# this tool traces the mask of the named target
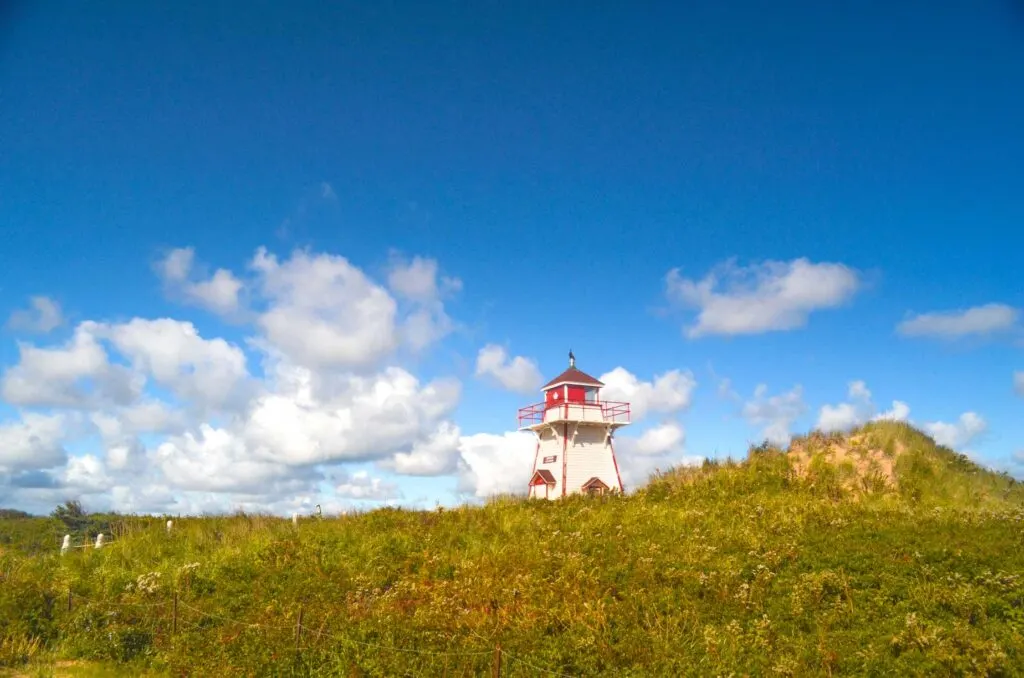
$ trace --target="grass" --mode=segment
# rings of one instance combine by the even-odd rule
[[[857,432],[856,443],[817,434],[802,440],[813,462],[797,474],[788,454],[765,445],[752,449],[747,459],[661,473],[634,496],[538,501],[500,498],[483,507],[417,512],[394,509],[299,523],[258,515],[177,519],[169,536],[161,518],[113,518],[118,539],[102,549],[78,549],[61,558],[52,519],[0,519],[0,535],[18,521],[22,541],[9,540],[0,559],[0,664],[25,675],[101,675],[106,668],[138,675],[181,675],[192,672],[249,675],[488,675],[499,643],[503,675],[722,675],[1021,675],[1024,649],[1024,488],[1007,476],[984,471],[906,425],[879,423]],[[818,458],[832,444],[880,450],[895,457],[894,478],[864,481]],[[46,673],[59,661],[73,661],[84,673]]]

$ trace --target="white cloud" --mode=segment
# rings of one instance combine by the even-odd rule
[[[401,327],[402,341],[415,352],[421,351],[444,337],[452,331],[454,324],[444,309],[443,298],[462,289],[462,283],[458,278],[439,277],[437,260],[417,256],[408,262],[393,252],[387,279],[389,288],[401,299],[410,302],[411,308]]]
[[[939,444],[956,450],[960,450],[970,444],[987,430],[988,426],[986,421],[976,413],[969,411],[961,415],[958,421],[954,423],[942,422],[931,422],[923,424],[923,429]]]
[[[163,476],[174,488],[212,492],[236,492],[271,495],[290,490],[297,491],[308,489],[308,482],[296,482],[297,471],[282,463],[256,458],[241,436],[230,430],[202,424],[196,432],[189,431],[179,436],[172,436],[156,448],[153,457]],[[306,472],[307,479],[314,474]]]
[[[698,310],[697,323],[686,330],[690,338],[714,334],[730,335],[751,334],[794,329],[805,325],[810,314],[818,310],[838,307],[853,297],[860,285],[858,272],[839,263],[812,263],[803,257],[789,262],[770,261],[745,267],[737,266],[733,259],[716,267],[701,280],[684,279],[676,268],[666,275],[666,288],[668,299]]]
[[[645,418],[647,414],[652,412],[665,414],[685,411],[690,407],[696,382],[691,372],[687,371],[673,370],[657,375],[652,381],[641,381],[621,365],[597,378],[606,385],[601,390],[601,400],[629,402],[632,421],[637,422]]]
[[[443,421],[434,433],[427,438],[416,441],[408,452],[397,452],[391,458],[381,461],[380,465],[402,475],[419,476],[433,476],[450,474],[456,472],[459,455],[460,429],[449,421]]]
[[[926,336],[930,337],[953,338],[971,335],[986,335],[1008,330],[1016,324],[1019,314],[1017,309],[1003,304],[992,303],[965,309],[920,314],[907,319],[898,324],[896,329],[899,334],[910,337]]]
[[[821,408],[818,419],[817,428],[825,432],[849,430],[868,421],[874,412],[874,407],[871,401],[871,393],[864,382],[858,380],[850,383],[848,389],[848,396],[851,401],[834,405],[825,405]]]
[[[742,416],[752,425],[762,426],[762,436],[771,443],[777,445],[785,445],[789,443],[793,424],[807,409],[803,400],[802,387],[798,385],[788,392],[773,396],[767,396],[767,385],[759,384],[755,389],[753,397],[743,405]]]
[[[68,457],[63,445],[67,434],[67,419],[61,415],[43,415],[31,413],[24,413],[19,421],[0,424],[0,473],[11,474],[22,471],[38,469],[49,469],[64,463]]]
[[[479,498],[504,493],[525,494],[531,473],[536,450],[536,437],[529,432],[514,431],[499,435],[486,433],[463,436],[460,441],[459,478],[459,490]]]
[[[77,493],[90,494],[101,493],[109,490],[114,486],[114,481],[107,471],[106,466],[101,459],[93,455],[87,454],[68,458],[67,464],[58,475],[59,479],[59,485],[64,488],[73,488]]]
[[[682,425],[677,422],[670,421],[647,429],[638,437],[622,437],[618,439],[619,447],[624,454],[642,456],[657,456],[682,453],[685,445],[685,431]]]
[[[135,318],[127,323],[115,325],[91,323],[92,333],[108,340],[129,360],[137,372],[150,376],[159,384],[169,388],[182,400],[208,408],[237,407],[244,403],[250,387],[245,355],[242,350],[221,338],[203,339],[192,323],[165,318],[153,320]]]
[[[76,329],[72,338],[61,347],[41,348],[19,342],[19,362],[4,373],[0,388],[0,396],[9,403],[24,406],[55,407],[94,407],[108,402],[127,403],[137,399],[145,380],[132,374],[122,366],[111,365],[106,352],[97,339],[92,323],[82,323]]]
[[[359,471],[350,475],[346,475],[335,487],[335,492],[341,497],[360,500],[383,501],[402,498],[402,493],[395,484],[375,477],[370,477],[367,471]]]
[[[910,409],[907,403],[895,399],[892,403],[892,408],[875,416],[873,420],[898,421],[907,421],[909,418]]]
[[[185,301],[207,309],[221,315],[229,316],[239,311],[240,305],[240,295],[245,285],[226,269],[217,269],[212,276],[207,279],[191,280],[194,269],[194,248],[188,247],[171,250],[156,266],[157,272],[170,292],[181,296]]]
[[[1019,395],[1024,396],[1024,371],[1019,371],[1014,373],[1014,386],[1015,390]]]
[[[292,465],[383,459],[429,437],[452,411],[457,403],[461,389],[457,380],[439,379],[422,386],[413,374],[393,366],[371,377],[345,376],[318,383],[313,372],[305,368],[293,367],[286,379],[278,379],[273,391],[257,397],[245,425],[244,437],[258,458]]]
[[[516,356],[510,360],[507,352],[502,346],[495,344],[489,344],[480,349],[477,357],[475,375],[492,381],[507,390],[526,395],[537,392],[543,383],[543,378],[535,361],[521,356]]]
[[[284,263],[261,247],[250,264],[259,276],[259,289],[271,305],[259,316],[258,324],[265,334],[266,340],[296,364],[314,369],[366,369],[394,351],[398,344],[396,325],[397,305],[391,295],[343,257],[329,254],[314,255],[298,250]]]
[[[13,330],[31,332],[47,333],[62,325],[64,320],[61,308],[58,302],[46,296],[31,296],[30,301],[31,309],[26,310],[20,309],[13,312],[8,321],[8,327]]]
[[[645,484],[653,472],[658,469],[665,470],[672,467],[699,465],[703,460],[702,456],[685,454],[686,432],[679,422],[668,421],[648,429],[638,437],[617,436],[615,449],[621,477],[625,490],[629,492]]]
[[[872,401],[872,394],[863,381],[858,380],[850,383],[848,387],[848,397],[849,401],[835,405],[826,405],[821,408],[816,428],[824,432],[847,431],[860,426],[870,421],[908,421],[910,409],[905,402],[897,400],[892,401],[892,409],[876,414],[876,407]]]

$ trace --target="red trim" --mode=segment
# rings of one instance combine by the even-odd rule
[[[542,469],[535,472],[531,478],[530,485],[533,486],[537,486],[543,484],[553,484],[556,482],[554,477],[548,469]]]
[[[563,468],[562,491],[562,497],[566,497],[566,482],[567,474],[566,467],[567,461],[566,456],[568,437],[568,425],[566,422],[563,426]]]
[[[608,444],[611,451],[613,462],[616,472],[619,488],[619,492],[624,492],[624,488],[618,466],[613,443],[611,439],[608,439]]]
[[[567,419],[570,406],[574,408],[580,407],[587,408],[600,408],[604,423],[610,423],[629,424],[631,419],[631,410],[630,403],[611,401],[587,402],[562,402],[556,401],[536,403],[519,409],[517,414],[519,428],[522,428],[543,423],[545,414],[547,410],[559,407],[563,408],[562,416]]]

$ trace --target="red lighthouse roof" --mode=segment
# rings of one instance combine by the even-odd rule
[[[564,384],[600,387],[604,385],[601,381],[583,372],[575,367],[575,358],[570,350],[570,367],[543,386],[541,390],[545,391],[556,386]]]

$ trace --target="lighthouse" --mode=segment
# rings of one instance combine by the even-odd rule
[[[601,400],[600,390],[605,384],[575,367],[575,355],[569,351],[569,368],[542,386],[544,401],[518,409],[519,429],[532,431],[536,435],[537,443],[533,470],[529,483],[529,497],[555,499],[577,493],[600,495],[613,491],[621,492],[623,487],[614,451],[613,436],[618,427],[630,424],[630,403]]]

